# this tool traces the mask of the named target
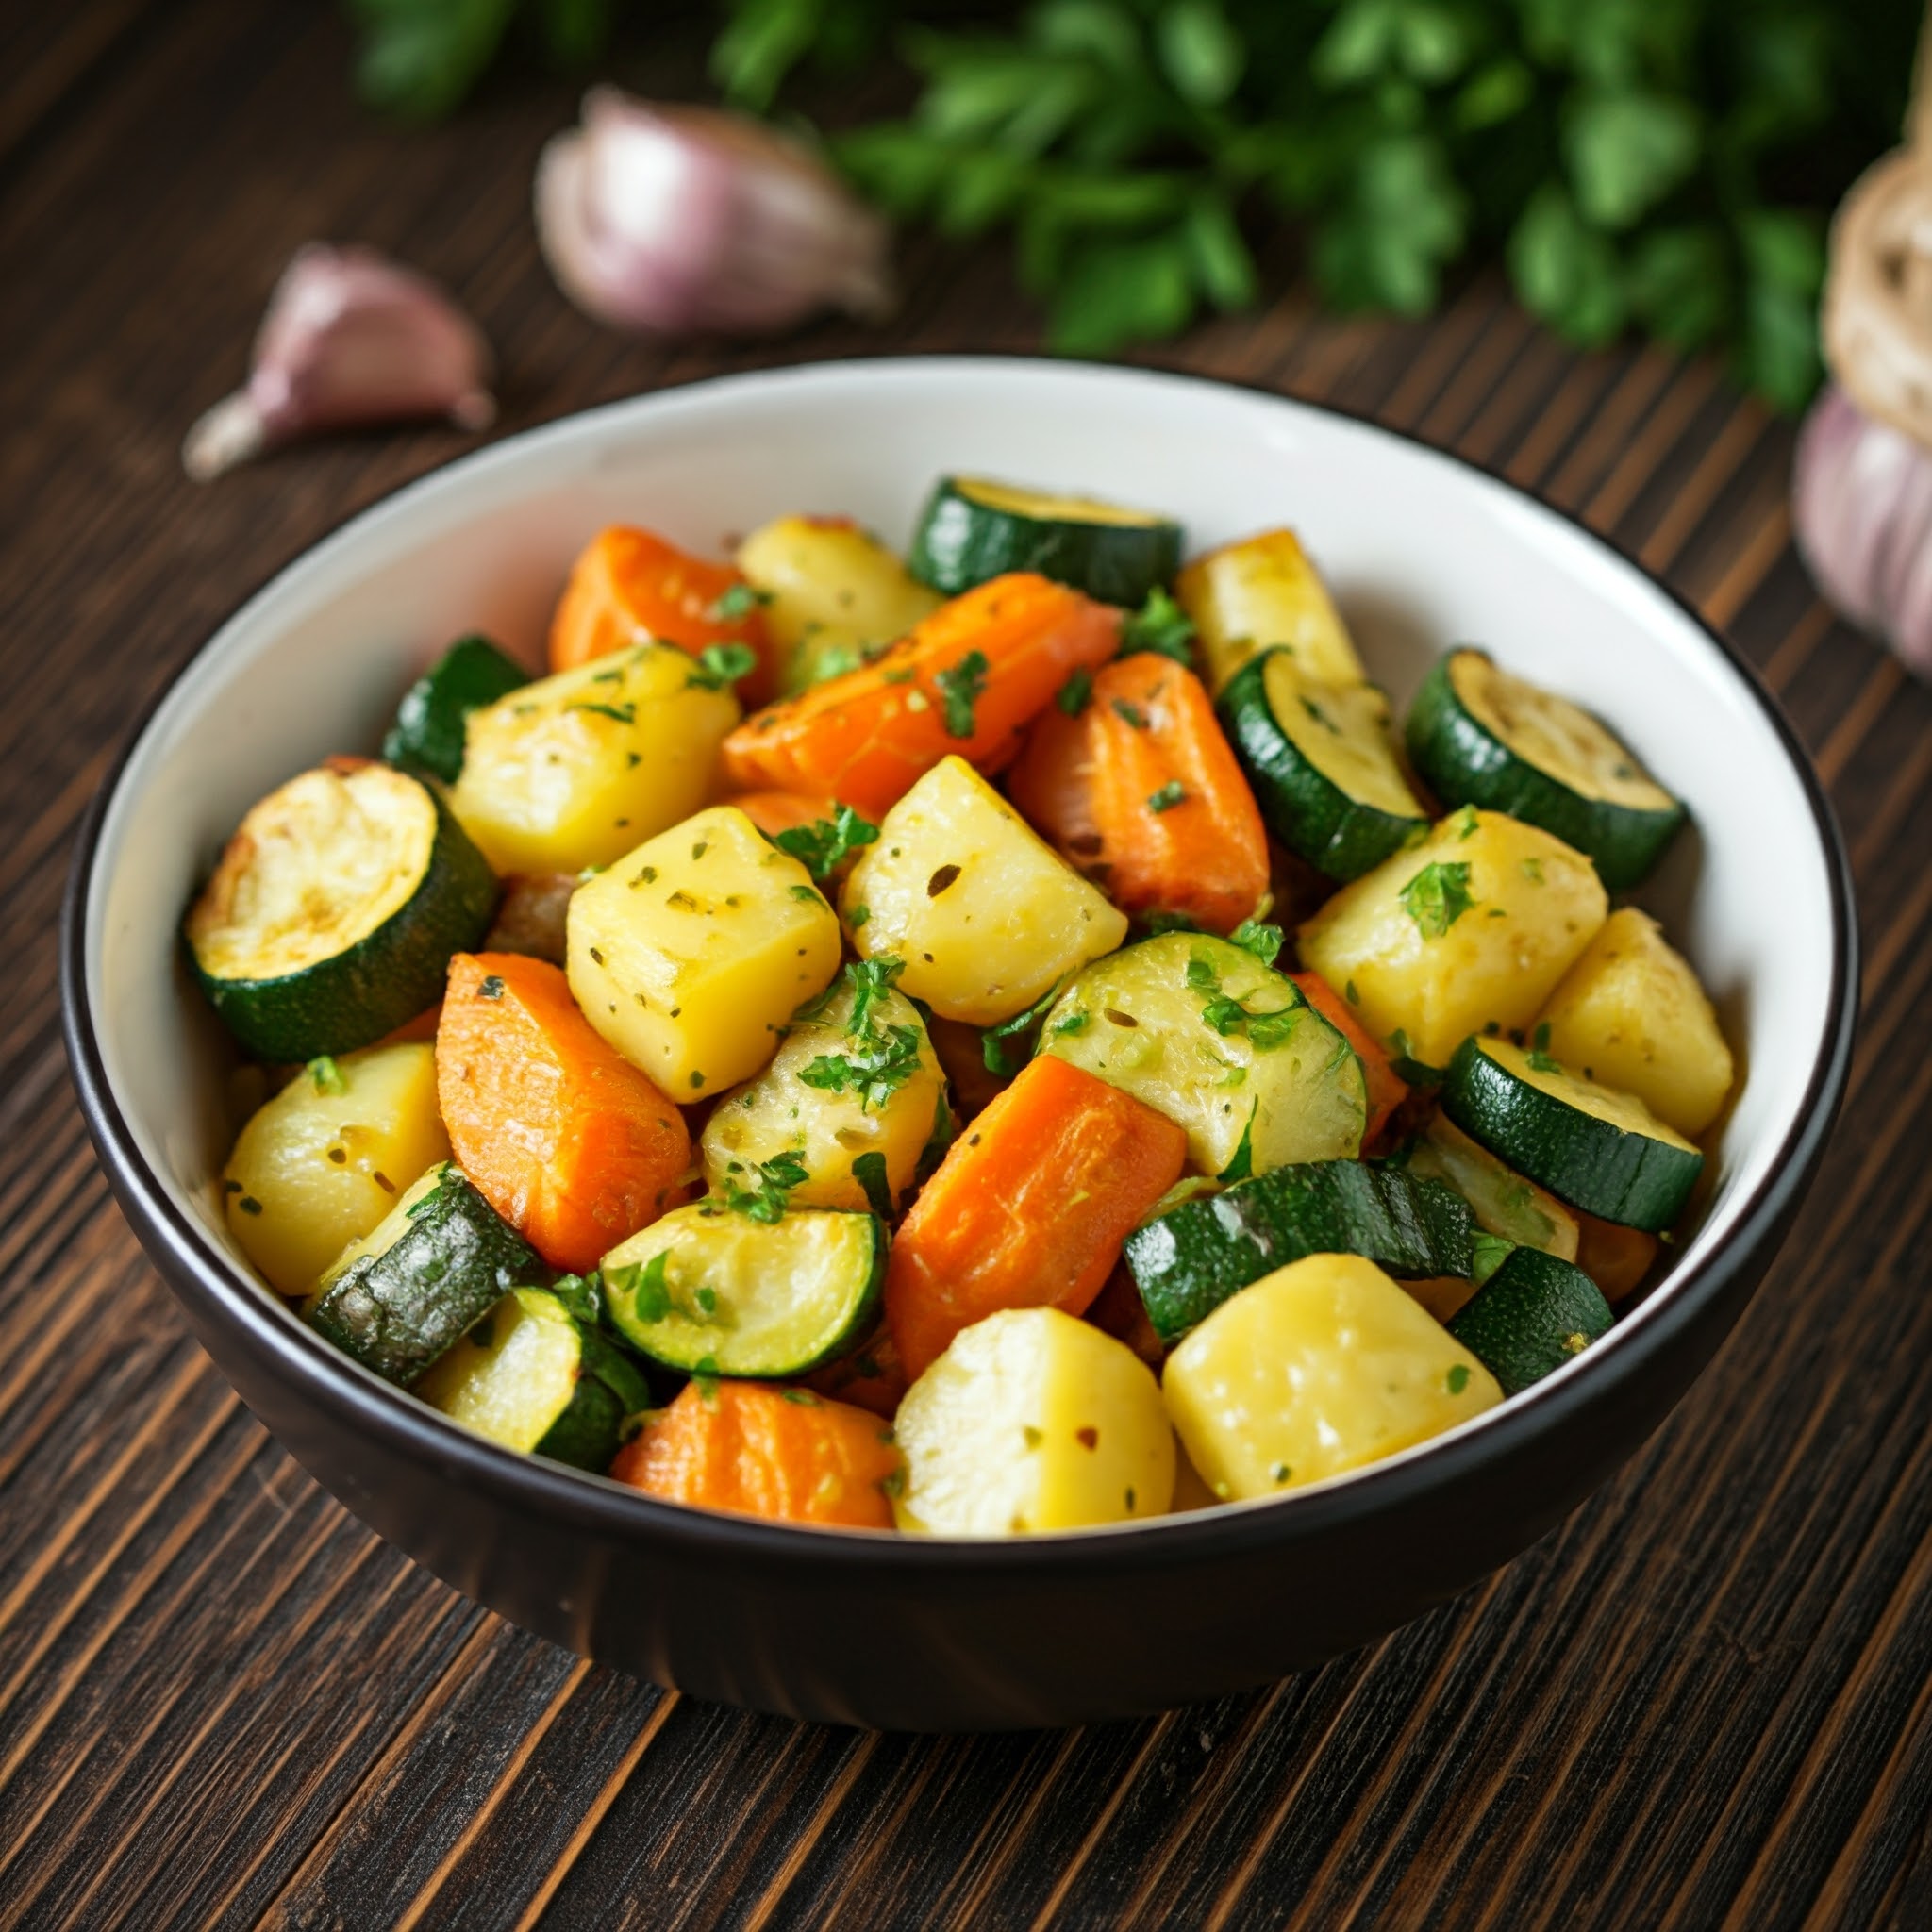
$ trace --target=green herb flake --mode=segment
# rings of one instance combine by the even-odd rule
[[[638,1321],[653,1324],[669,1318],[674,1307],[666,1276],[669,1252],[660,1250],[644,1262],[623,1265],[606,1274],[605,1284],[610,1293],[627,1298]]]
[[[565,709],[584,712],[608,718],[622,724],[630,725],[636,723],[636,711],[634,703],[627,702],[618,705],[585,701],[570,704]]]
[[[692,686],[720,691],[756,669],[758,661],[756,652],[742,643],[707,645],[695,658],[687,677],[687,690]]]
[[[814,887],[795,883],[789,888],[790,896],[803,904],[822,906],[825,903],[821,893]]]
[[[1533,1071],[1545,1074],[1560,1074],[1562,1070],[1560,1062],[1549,1053],[1551,1031],[1549,1023],[1544,1022],[1538,1024],[1534,1030],[1526,1062]]]
[[[1453,1397],[1463,1393],[1471,1379],[1471,1371],[1467,1364],[1456,1363],[1449,1368],[1445,1379],[1446,1391]]]
[[[329,1095],[341,1095],[347,1092],[347,1082],[333,1056],[324,1055],[308,1061],[306,1070],[317,1093]]]
[[[1446,821],[1447,825],[1454,830],[1458,841],[1465,841],[1475,834],[1479,828],[1476,810],[1474,806],[1465,805]]]
[[[847,923],[853,932],[858,932],[867,924],[871,916],[870,908],[861,903],[851,908],[847,915]]]
[[[889,1499],[897,1500],[903,1496],[905,1488],[905,1474],[903,1469],[894,1469],[878,1481],[878,1488]]]
[[[707,1317],[716,1313],[719,1299],[715,1290],[707,1284],[701,1284],[694,1291],[692,1299],[699,1311]]]
[[[863,1191],[871,1211],[881,1220],[890,1221],[893,1211],[893,1203],[885,1156],[881,1151],[872,1150],[857,1156],[851,1164],[851,1173]],[[859,1374],[875,1374],[877,1369],[868,1371],[861,1365]]]
[[[709,606],[705,614],[709,622],[724,624],[737,623],[748,617],[757,609],[772,601],[771,593],[755,588],[747,582],[741,581],[731,585]]]
[[[1287,1483],[1292,1474],[1291,1466],[1278,1462],[1273,1465],[1271,1472],[1272,1480],[1278,1485]]]
[[[947,736],[958,740],[970,739],[975,731],[975,704],[986,689],[990,661],[982,651],[971,650],[952,667],[935,674],[932,680],[943,706],[943,727]]]
[[[1120,633],[1120,655],[1124,657],[1150,651],[1191,668],[1193,660],[1192,646],[1197,632],[1193,622],[1165,588],[1157,585],[1149,593],[1141,609],[1123,618]]]
[[[488,974],[479,982],[476,991],[476,997],[487,1000],[499,1000],[505,992],[506,983],[499,975]]]
[[[1164,813],[1185,801],[1189,795],[1184,785],[1178,780],[1169,780],[1148,796],[1145,802],[1148,809],[1157,814]]]
[[[1469,863],[1435,861],[1424,866],[1404,887],[1399,895],[1401,903],[1425,939],[1441,938],[1474,903],[1469,889],[1472,869]]]
[[[1237,1149],[1227,1164],[1215,1177],[1221,1182],[1233,1182],[1249,1178],[1253,1171],[1252,1137],[1255,1120],[1258,1108],[1258,1099],[1253,1106]]]
[[[774,836],[773,842],[781,850],[803,862],[815,879],[825,880],[855,850],[876,841],[880,830],[847,805],[841,805],[832,820],[819,819],[808,825],[787,828]]]
[[[1056,1037],[1076,1035],[1085,1032],[1091,1023],[1091,1014],[1085,1011],[1074,1011],[1054,1023],[1048,1030]]]
[[[1014,1076],[1033,1056],[1037,1032],[1065,986],[1059,981],[1030,1008],[982,1032],[982,1063],[989,1073],[1005,1079]]]
[[[1268,966],[1274,966],[1286,941],[1281,927],[1251,917],[1242,921],[1228,937],[1230,942],[1251,953]]]
[[[1023,1424],[1023,1439],[1027,1449],[1032,1450],[1038,1449],[1044,1441],[1044,1432],[1032,1424]]]
[[[810,1391],[802,1388],[789,1387],[780,1391],[781,1398],[789,1403],[803,1407],[815,1407],[823,1406],[820,1398]]]
[[[240,1210],[252,1216],[260,1216],[264,1210],[261,1203],[250,1194],[242,1194],[235,1204]]]
[[[1087,709],[1091,700],[1093,678],[1091,672],[1084,667],[1075,670],[1059,688],[1055,700],[1057,708],[1067,717],[1077,717]]]
[[[689,1085],[694,1090],[702,1087],[705,1082],[705,1075],[699,1071],[694,1071],[689,1075]]]
[[[1135,730],[1144,730],[1148,728],[1148,722],[1145,712],[1137,706],[1124,699],[1115,699],[1110,706],[1114,713]]]
[[[1544,874],[1541,859],[1533,857],[1524,858],[1520,863],[1520,869],[1524,876],[1532,883],[1540,886],[1545,883]]]
[[[1349,1005],[1358,1007],[1361,1003],[1355,980],[1351,977],[1345,982],[1344,994],[1345,1000]]]

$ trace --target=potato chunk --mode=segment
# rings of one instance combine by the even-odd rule
[[[611,862],[704,804],[719,747],[740,717],[739,703],[685,652],[672,645],[649,642],[610,654],[522,688],[468,716],[463,766],[449,801],[459,822],[499,874],[573,873]]]
[[[782,655],[782,682],[790,691],[853,669],[910,629],[942,602],[939,594],[914,580],[897,557],[850,518],[789,515],[775,519],[748,535],[738,547],[737,563],[746,581],[768,597],[763,611],[766,635]]]
[[[1655,919],[1628,907],[1612,914],[1552,994],[1538,1022],[1548,1026],[1547,1052],[1602,1084],[1638,1095],[1660,1120],[1686,1136],[1697,1136],[1716,1118],[1732,1086],[1736,1067],[1712,1007],[1692,967],[1664,938]]]
[[[237,1244],[277,1291],[289,1297],[308,1293],[346,1245],[371,1234],[426,1169],[449,1157],[449,1144],[438,1109],[433,1048],[425,1042],[366,1049],[301,1071],[250,1118],[237,1140],[224,1174],[226,1222]]]
[[[1464,1038],[1492,1026],[1506,1031],[1524,1029],[1605,922],[1608,899],[1589,859],[1548,833],[1500,814],[1466,808],[1439,823],[1426,839],[1341,889],[1300,930],[1301,958],[1352,1004],[1368,1032],[1386,1041],[1403,1034],[1407,1055],[1430,1066],[1444,1066]]]
[[[1034,833],[1016,810],[962,758],[951,755],[926,774],[885,814],[877,842],[867,847],[845,884],[840,903],[856,945],[866,957],[898,956],[907,962],[900,989],[943,1017],[985,1027],[1030,1007],[1089,961],[1120,946],[1127,932],[1127,919]]]
[[[771,1063],[751,1083],[721,1098],[705,1129],[700,1146],[708,1183],[714,1191],[746,1184],[751,1168],[790,1152],[804,1164],[807,1178],[790,1190],[790,1205],[864,1210],[872,1204],[853,1164],[870,1152],[884,1158],[886,1185],[895,1202],[910,1186],[944,1094],[944,1076],[917,1008],[893,990],[875,994],[847,982],[802,1008]],[[855,1026],[855,1009],[863,997],[863,1020]]]
[[[1279,644],[1291,650],[1300,672],[1311,681],[1341,688],[1363,683],[1367,675],[1324,583],[1292,531],[1282,527],[1224,546],[1188,564],[1176,580],[1177,598],[1196,625],[1209,689],[1217,694],[1245,661],[1261,651]]]
[[[893,1430],[906,1460],[906,1481],[894,1511],[900,1529],[958,1536],[1005,1536],[1123,1522],[1166,1513],[1172,1503],[1176,1463],[1174,1436],[1152,1373],[1124,1344],[1060,1310],[1038,1307],[999,1311],[961,1333],[912,1386],[897,1411]]]
[[[1168,1358],[1162,1380],[1167,1407],[1187,1455],[1218,1499],[1250,1501],[1364,1466],[1442,1432],[1501,1403],[1503,1392],[1490,1371],[1379,1267],[1359,1256],[1318,1255],[1291,1263],[1238,1292],[1191,1333]]]
[[[740,808],[720,806],[697,813],[629,853],[572,895],[567,919],[567,971],[572,992],[593,1028],[674,1099],[686,1102],[746,1079],[768,1060],[795,1008],[824,989],[839,968],[841,942],[837,919],[800,862],[766,841]]]

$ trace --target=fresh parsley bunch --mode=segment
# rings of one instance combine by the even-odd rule
[[[1329,303],[1420,315],[1438,304],[1449,271],[1474,258],[1501,256],[1525,306],[1578,344],[1603,344],[1632,326],[1678,349],[1724,348],[1747,384],[1782,408],[1801,405],[1820,376],[1815,315],[1828,209],[1864,164],[1897,140],[1919,8],[1910,0],[1054,0],[967,9],[937,0],[725,0],[711,69],[738,105],[769,108],[798,64],[897,53],[919,79],[911,113],[838,135],[833,151],[861,187],[891,212],[957,236],[1009,231],[1022,283],[1046,305],[1055,347],[1096,356],[1177,332],[1204,309],[1241,309],[1259,292],[1251,239],[1286,217],[1307,230],[1308,268]],[[352,0],[365,26],[364,90],[390,104],[434,114],[460,98],[520,14],[555,58],[593,49],[618,0]]]

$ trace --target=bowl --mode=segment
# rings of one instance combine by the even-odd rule
[[[1828,802],[1787,723],[1747,669],[1690,610],[1599,538],[1474,467],[1367,423],[1269,394],[1170,375],[1014,358],[910,358],[821,365],[691,384],[565,420],[472,455],[369,509],[284,570],[224,625],[162,694],[93,803],[75,854],[62,937],[65,1036],[89,1125],[116,1194],[202,1343],[259,1420],[345,1506],[454,1587],[557,1643],[691,1694],[806,1719],[913,1730],[1049,1726],[1139,1714],[1277,1678],[1383,1634],[1503,1564],[1559,1522],[1657,1426],[1740,1314],[1814,1174],[1847,1074],[1857,983],[1849,871]],[[959,1541],[793,1527],[673,1506],[478,1440],[325,1345],[249,1274],[225,1231],[216,1185],[232,1129],[229,1053],[182,969],[176,935],[184,903],[246,807],[325,752],[372,747],[407,681],[454,634],[482,628],[535,655],[570,558],[604,523],[635,520],[706,550],[785,509],[846,511],[899,543],[936,473],[956,469],[1091,491],[1181,514],[1193,548],[1291,522],[1329,578],[1371,667],[1401,701],[1437,653],[1465,640],[1601,712],[1690,804],[1696,822],[1642,895],[1706,974],[1749,1078],[1713,1144],[1712,1177],[1664,1280],[1597,1347],[1491,1413],[1372,1468],[1278,1498],[1120,1527],[1008,1541]]]

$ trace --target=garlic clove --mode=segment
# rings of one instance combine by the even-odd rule
[[[652,106],[602,87],[586,94],[580,125],[552,139],[540,158],[534,189],[535,216],[544,256],[566,297],[594,318],[623,329],[669,336],[706,331],[748,335],[782,330],[830,306],[869,320],[889,312],[893,297],[886,262],[888,229],[808,147],[791,137],[741,115],[691,106]]]
[[[318,431],[386,421],[441,417],[471,432],[487,428],[495,417],[490,346],[475,325],[435,283],[369,249],[314,243],[298,250],[275,286],[254,344],[248,382],[199,417],[183,441],[182,463],[190,476],[205,481],[271,448]]]

